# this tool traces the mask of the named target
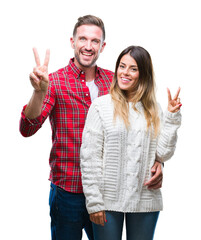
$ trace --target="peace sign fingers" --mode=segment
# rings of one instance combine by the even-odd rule
[[[168,102],[172,100],[171,94],[169,88],[167,88],[168,98]]]
[[[47,92],[48,87],[49,83],[48,71],[48,67],[50,56],[50,49],[46,50],[45,61],[44,59],[44,63],[42,66],[41,64],[38,52],[36,48],[33,48],[34,58],[35,58],[36,66],[33,70],[34,71],[30,74],[30,78],[32,85],[36,91],[40,91]]]
[[[181,88],[179,87],[173,99],[174,100],[176,100],[177,101]]]
[[[50,49],[48,49],[47,48],[44,62],[44,66],[48,68],[49,61],[50,57]]]
[[[34,58],[35,58],[36,66],[39,67],[41,66],[40,59],[38,52],[36,48],[33,48]],[[47,49],[46,52],[45,58],[43,66],[47,68],[48,68],[49,61],[50,57],[50,49]]]
[[[181,88],[179,87],[173,99],[172,100],[171,94],[169,89],[167,87],[168,101],[168,111],[173,113],[179,111],[179,110],[182,105],[180,101],[179,95]]]
[[[34,57],[35,57],[36,66],[39,67],[40,65],[40,60],[39,55],[36,48],[33,48]]]

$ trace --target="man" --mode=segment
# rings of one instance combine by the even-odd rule
[[[47,50],[44,64],[40,65],[40,61],[36,48],[34,51],[36,66],[30,76],[30,80],[34,89],[33,95],[28,105],[23,108],[20,124],[20,131],[23,136],[30,136],[39,130],[45,120],[49,116],[52,129],[52,139],[53,143],[49,161],[51,169],[50,176],[51,185],[50,196],[51,231],[53,240],[58,240],[67,239],[78,240],[82,238],[82,229],[84,228],[89,239],[93,239],[93,235],[91,223],[85,207],[85,200],[82,189],[80,167],[80,151],[82,132],[86,116],[90,105],[94,98],[108,93],[113,75],[111,71],[100,68],[96,66],[96,61],[106,45],[105,41],[105,30],[102,20],[94,16],[88,15],[79,18],[74,28],[73,37],[70,39],[72,48],[74,49],[74,58],[72,58],[67,66],[48,76],[48,65],[50,52]],[[157,188],[161,187],[162,177],[161,165],[156,161],[152,169],[153,173],[153,177],[146,183],[149,188]]]

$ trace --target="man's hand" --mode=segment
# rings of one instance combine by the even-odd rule
[[[98,212],[90,214],[90,219],[93,223],[97,224],[101,224],[99,225],[104,226],[104,223],[107,222],[106,217],[105,211],[101,211],[99,212]]]
[[[152,176],[149,181],[144,184],[144,185],[148,187],[148,189],[158,189],[162,187],[162,181],[163,177],[162,168],[162,164],[160,162],[156,161],[155,162],[151,170]]]
[[[33,49],[36,65],[36,67],[34,68],[32,73],[30,73],[30,80],[34,90],[33,94],[24,112],[26,117],[30,119],[34,119],[39,116],[40,116],[42,108],[43,102],[47,93],[49,83],[48,70],[48,66],[50,55],[50,50],[47,50],[46,53],[45,60],[43,65],[40,64],[40,61],[38,53],[36,49],[36,48]]]
[[[48,73],[48,67],[50,55],[50,51],[49,48],[46,52],[45,60],[43,65],[40,64],[40,59],[36,48],[33,48],[34,55],[36,64],[36,67],[34,68],[32,73],[30,73],[30,80],[32,85],[37,92],[42,92],[46,94],[47,92],[49,82]]]

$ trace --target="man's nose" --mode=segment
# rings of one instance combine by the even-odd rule
[[[90,51],[92,48],[92,46],[91,41],[87,41],[85,47],[86,50]]]

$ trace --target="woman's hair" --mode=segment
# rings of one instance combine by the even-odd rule
[[[79,17],[77,22],[74,27],[73,32],[73,37],[75,37],[77,32],[77,28],[83,25],[94,25],[100,27],[102,31],[103,35],[102,34],[103,38],[103,42],[105,39],[105,29],[103,21],[99,18],[95,16],[91,15],[86,15],[82,17]]]
[[[160,123],[155,93],[155,83],[152,62],[150,55],[144,48],[137,46],[130,46],[121,52],[117,60],[113,80],[110,91],[111,96],[114,103],[114,121],[118,115],[121,119],[122,118],[127,128],[130,126],[129,119],[129,108],[128,99],[126,94],[126,90],[120,90],[117,79],[117,73],[121,59],[124,55],[129,54],[136,62],[138,67],[139,73],[139,79],[133,88],[131,95],[129,95],[129,99],[133,104],[133,110],[137,111],[135,104],[140,101],[144,108],[144,112],[147,123],[147,130],[153,126],[154,130],[154,134],[156,137],[159,132]]]

